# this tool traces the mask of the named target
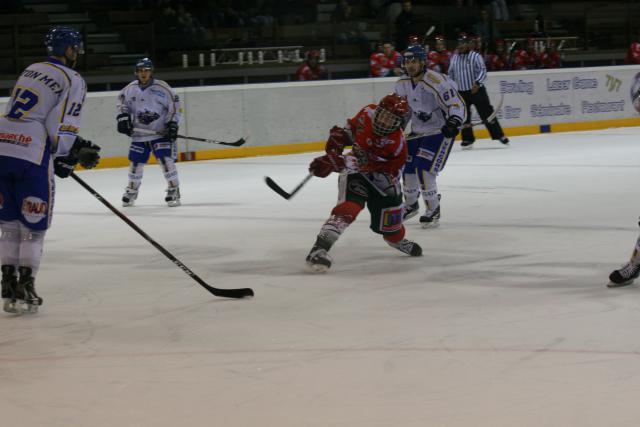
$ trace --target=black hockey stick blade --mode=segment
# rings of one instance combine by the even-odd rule
[[[314,175],[310,173],[289,193],[284,190],[268,176],[265,177],[265,182],[269,188],[270,188],[281,196],[287,200],[291,199]]]
[[[178,267],[189,276],[209,292],[215,296],[229,298],[242,298],[254,296],[253,290],[249,288],[227,289],[221,289],[210,286],[179,260],[170,252],[152,238],[126,216],[105,199],[95,190],[73,172],[69,175],[97,199],[110,210],[164,255]]]
[[[233,146],[237,147],[245,144],[246,140],[245,138],[241,138],[233,142],[220,141],[212,139],[203,138],[187,136],[183,135],[177,135],[178,138],[196,141],[216,144],[229,146]]]

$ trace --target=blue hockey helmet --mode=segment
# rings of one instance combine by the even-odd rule
[[[145,57],[138,60],[135,65],[135,70],[133,71],[137,72],[140,70],[145,70],[147,69],[153,71],[154,69],[154,65],[151,59],[147,57]]]
[[[81,34],[73,28],[64,26],[55,26],[49,30],[45,37],[45,45],[47,50],[47,54],[51,56],[64,56],[68,47],[71,47],[76,50],[78,54],[84,54],[84,48]]]
[[[407,48],[403,53],[403,62],[409,60],[413,60],[417,59],[421,61],[425,62],[427,58],[427,53],[423,46],[419,45],[412,45]]]

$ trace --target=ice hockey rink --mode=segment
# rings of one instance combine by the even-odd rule
[[[422,230],[416,216],[406,224],[407,237],[421,243],[425,256],[413,259],[391,248],[369,230],[366,209],[333,248],[334,267],[325,275],[305,274],[304,259],[337,197],[336,177],[313,179],[289,202],[267,188],[262,179],[267,174],[289,191],[306,175],[307,164],[316,154],[179,163],[183,207],[169,208],[164,205],[164,181],[157,165],[147,167],[137,206],[121,210],[207,282],[219,288],[252,287],[257,295],[249,300],[220,299],[209,294],[71,179],[58,181],[55,212],[36,286],[46,302],[37,316],[0,315],[0,409],[2,425],[62,427],[165,426],[419,427],[430,426],[636,426],[640,417],[640,289],[635,286],[607,290],[608,274],[627,260],[639,231],[640,127],[514,137],[509,147],[482,139],[468,152],[455,148],[440,179],[443,218],[439,229]],[[117,206],[127,179],[126,168],[79,172],[79,176]]]

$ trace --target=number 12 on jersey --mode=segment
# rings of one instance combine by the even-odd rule
[[[14,93],[10,109],[6,116],[7,118],[14,119],[23,119],[27,117],[30,112],[38,103],[39,99],[39,95],[32,90],[20,87],[16,87]]]

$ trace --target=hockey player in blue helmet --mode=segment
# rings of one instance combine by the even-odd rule
[[[396,82],[395,93],[408,99],[411,110],[411,132],[408,138],[408,159],[403,171],[405,206],[404,220],[419,214],[419,198],[421,193],[426,208],[425,213],[419,219],[424,229],[437,226],[440,219],[440,200],[435,178],[444,167],[459,127],[466,117],[465,106],[457,91],[454,83],[444,75],[427,69],[427,53],[422,45],[412,45],[403,52],[403,67],[407,75]]]
[[[76,30],[70,27],[62,26],[57,26],[52,28],[51,28],[45,37],[45,45],[48,57],[63,57],[66,61],[66,65],[72,68],[76,66],[78,55],[84,54],[84,48],[81,34]]]
[[[153,77],[154,64],[153,64],[152,60],[147,57],[144,57],[137,61],[134,72],[139,81],[142,86],[147,86],[151,81]]]
[[[179,97],[166,82],[153,78],[154,63],[146,57],[137,61],[135,65],[136,79],[126,86],[118,95],[117,110],[117,131],[132,138],[129,153],[130,165],[127,184],[122,199],[123,207],[134,206],[142,182],[144,167],[153,153],[161,167],[167,183],[167,192],[165,200],[168,206],[175,207],[181,205],[178,173],[175,163],[177,159],[177,143],[179,122],[182,115],[182,104]]]
[[[36,292],[35,282],[42,258],[45,235],[51,224],[55,193],[54,173],[60,178],[68,177],[78,163],[85,168],[93,168],[98,164],[100,147],[78,135],[86,92],[86,84],[80,75],[72,69],[78,57],[83,51],[81,34],[70,27],[53,27],[46,35],[44,42],[48,58],[44,61],[31,64],[18,77],[4,115],[0,116],[0,134],[5,135],[0,147],[0,262],[3,311],[15,314],[36,313],[44,301]]]

